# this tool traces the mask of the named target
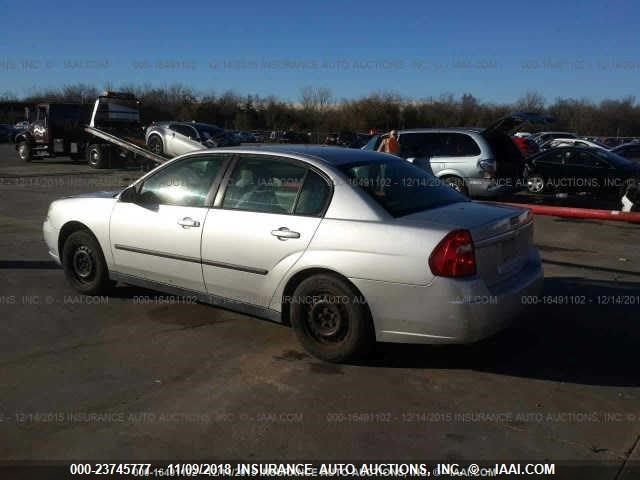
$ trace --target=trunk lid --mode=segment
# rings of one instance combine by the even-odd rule
[[[529,210],[512,207],[486,204],[479,202],[460,202],[437,208],[416,213],[397,219],[401,222],[427,224],[442,226],[450,230],[465,229],[470,231],[474,244],[478,275],[490,286],[501,282],[518,273],[526,264],[530,247],[533,242],[533,225],[532,216]]]
[[[514,187],[518,187],[517,182],[522,181],[525,174],[525,161],[522,153],[512,140],[509,134],[514,130],[524,123],[537,124],[545,124],[553,122],[553,118],[530,112],[516,112],[501,118],[488,127],[483,130],[482,134],[489,144],[495,156],[496,166],[496,177],[507,186]]]
[[[551,123],[555,120],[551,117],[532,112],[516,112],[501,118],[483,130],[483,135],[492,135],[496,133],[508,134],[524,123],[537,124],[546,124]]]

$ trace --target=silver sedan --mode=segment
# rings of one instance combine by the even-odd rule
[[[146,143],[150,150],[158,154],[173,157],[188,153],[209,148],[226,147],[240,144],[235,140],[232,134],[217,126],[198,122],[159,122],[153,124],[146,129],[145,136]]]
[[[117,282],[146,287],[178,295],[191,295],[205,303],[292,325],[303,347],[315,356],[330,361],[342,361],[366,354],[377,341],[415,343],[464,343],[477,341],[502,329],[541,291],[543,276],[540,258],[532,243],[533,221],[527,210],[473,202],[444,185],[427,172],[397,157],[380,153],[332,147],[287,146],[206,150],[185,155],[161,165],[118,194],[106,192],[53,201],[42,228],[51,256],[62,264],[69,284],[87,295],[103,294]]]

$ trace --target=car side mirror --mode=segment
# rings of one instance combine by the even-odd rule
[[[137,193],[135,202],[136,204],[146,208],[156,210],[160,204],[160,200],[158,196],[154,192],[150,191],[146,191],[142,193]]]
[[[137,192],[135,186],[130,186],[121,192],[119,199],[120,202],[127,203],[136,203],[137,195],[138,197]]]

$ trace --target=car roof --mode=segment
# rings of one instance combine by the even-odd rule
[[[575,136],[576,134],[570,132],[564,131],[545,131],[541,132],[538,132],[534,134],[534,135],[538,136],[550,134],[566,134],[573,135]]]
[[[622,148],[623,147],[627,147],[631,146],[636,147],[640,147],[640,142],[634,141],[630,142],[628,142],[617,146],[612,149],[612,151],[616,152],[615,151]]]
[[[269,153],[278,154],[290,154],[303,156],[321,161],[324,163],[336,166],[362,162],[381,162],[392,159],[398,160],[398,157],[383,153],[357,149],[326,145],[286,144],[268,144],[266,145],[251,146],[229,147],[216,149],[216,151],[236,151],[244,153],[258,153],[265,154]]]
[[[398,134],[411,133],[426,133],[433,132],[431,133],[444,132],[449,132],[472,133],[480,133],[485,129],[478,127],[445,127],[443,128],[421,128],[407,129],[397,130]]]

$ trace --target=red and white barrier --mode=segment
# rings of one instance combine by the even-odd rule
[[[640,223],[640,212],[623,212],[615,210],[605,210],[568,207],[553,206],[533,204],[525,204],[505,202],[488,202],[529,209],[533,213],[539,215],[546,215],[567,218],[590,219],[613,221],[622,221],[634,223]]]

